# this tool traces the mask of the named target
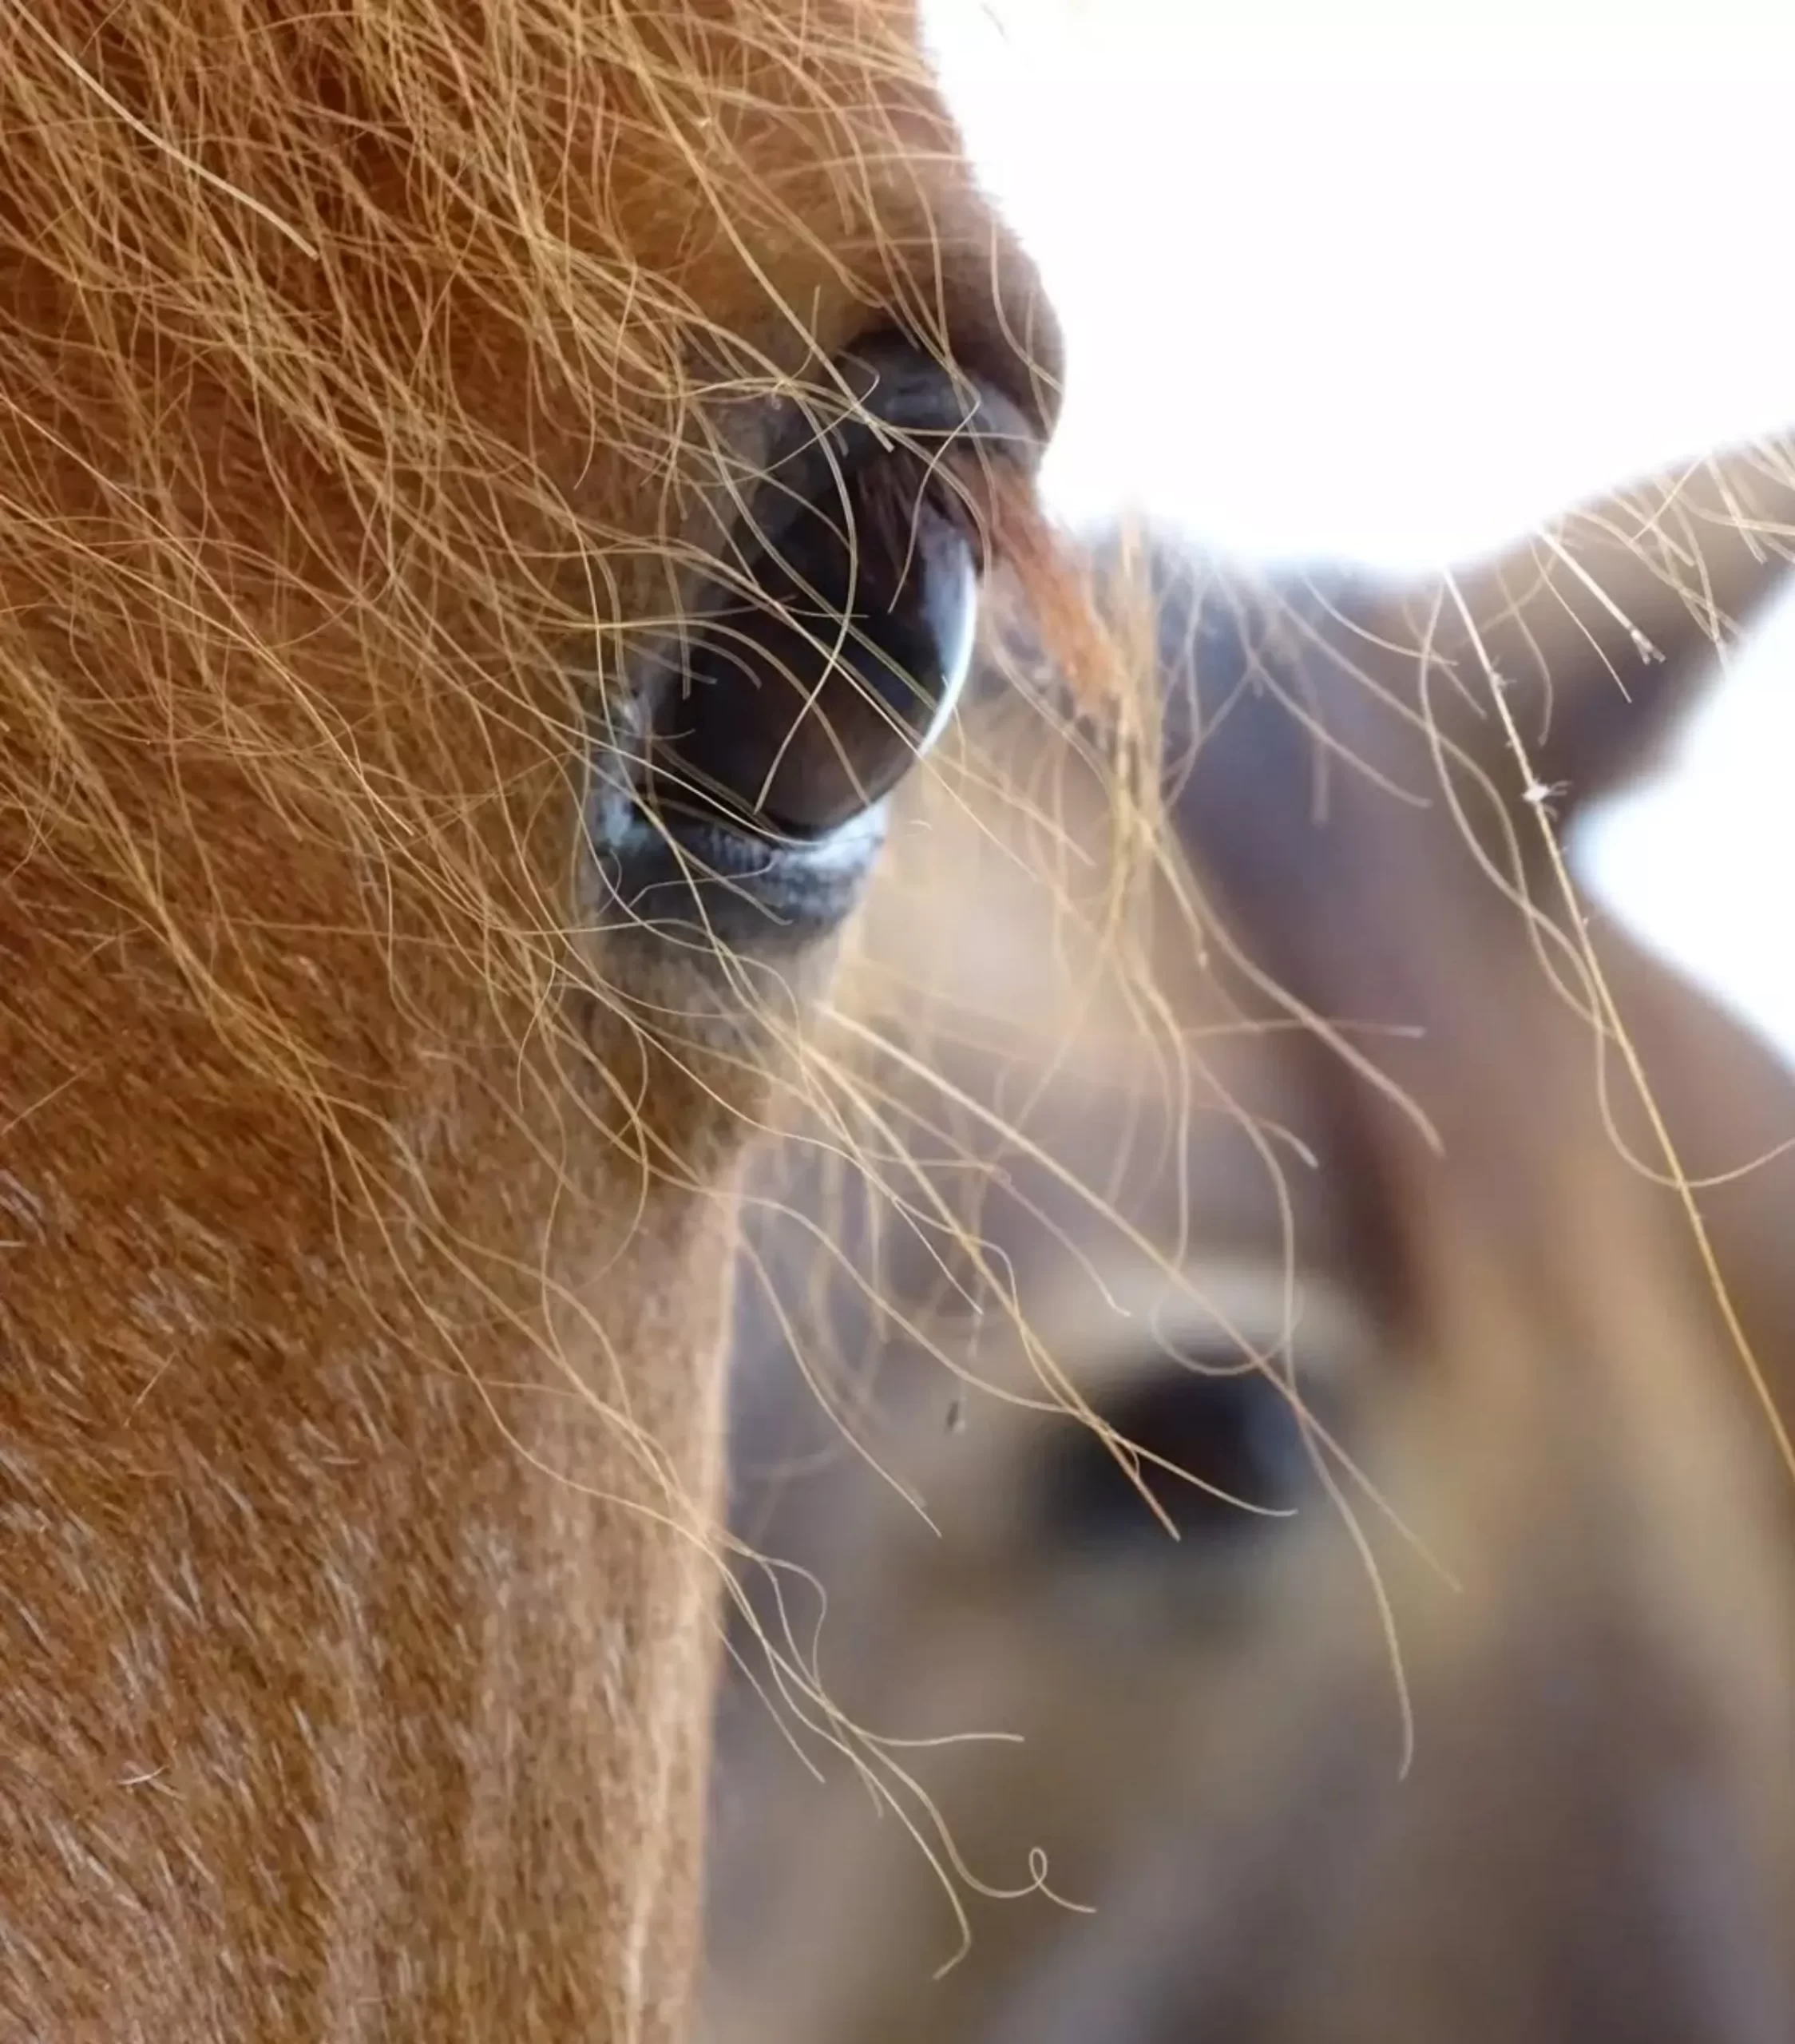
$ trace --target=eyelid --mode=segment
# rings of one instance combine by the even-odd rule
[[[751,499],[751,513],[739,537],[749,556],[776,549],[779,537],[794,519],[828,505],[840,496],[845,472],[905,444],[919,458],[934,462],[950,448],[962,455],[972,449],[1032,473],[1039,462],[1043,442],[1020,407],[993,387],[948,370],[896,337],[882,336],[858,345],[836,365],[855,408],[830,410],[810,398],[782,398],[773,401],[776,419]]]
[[[983,444],[1003,446],[1014,461],[1032,463],[1038,460],[1044,446],[1042,437],[1021,406],[996,386],[942,362],[894,334],[872,336],[847,351],[842,359],[846,381],[858,393],[864,414],[900,432],[953,441],[967,437]]]

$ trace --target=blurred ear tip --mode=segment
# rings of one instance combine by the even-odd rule
[[[1631,780],[1650,762],[1723,666],[1727,646],[1748,636],[1780,591],[1795,580],[1795,444],[1785,437],[1743,444],[1633,479],[1579,505],[1490,556],[1394,592],[1353,621],[1363,632],[1397,647],[1400,660],[1438,670],[1441,684],[1430,690],[1435,709],[1452,719],[1453,740],[1478,755],[1512,748],[1512,724],[1527,736],[1531,782],[1568,790],[1557,808],[1560,815]],[[1510,715],[1492,714],[1499,685]]]

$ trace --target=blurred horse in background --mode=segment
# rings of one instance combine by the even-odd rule
[[[1042,691],[993,698],[913,797],[841,1002],[865,1068],[861,1122],[805,1123],[763,1174],[737,1329],[735,1520],[747,1565],[719,1761],[708,2004],[719,2044],[1187,2044],[1787,2043],[1795,2024],[1795,1503],[1785,1417],[1795,1409],[1795,1082],[1764,1044],[1575,893],[1561,847],[1582,814],[1639,771],[1785,577],[1795,532],[1795,470],[1780,448],[1692,465],[1584,509],[1500,558],[1397,588],[1358,576],[1230,571],[1164,540],[1114,541],[1099,577],[1158,667],[1163,720],[1146,747],[1179,851],[1138,885],[1127,855],[1153,806]]]

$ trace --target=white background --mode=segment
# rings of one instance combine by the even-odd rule
[[[1409,7],[1284,0],[930,0],[936,55],[986,180],[1040,262],[1068,331],[1068,405],[1048,487],[1071,517],[1143,504],[1214,542],[1272,554],[1336,551],[1394,565],[1441,560],[1498,541],[1591,490],[1734,437],[1795,422],[1795,7],[1670,6],[1417,0]],[[1669,778],[1610,809],[1580,847],[1584,873],[1640,929],[1795,1053],[1795,608],[1780,617],[1694,723]]]

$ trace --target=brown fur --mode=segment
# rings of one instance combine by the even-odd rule
[[[1795,1483],[1777,1429],[1795,1408],[1794,1160],[1795,1080],[1761,1044],[1602,917],[1562,896],[1555,846],[1581,806],[1631,774],[1710,667],[1710,636],[1749,616],[1782,572],[1795,533],[1795,473],[1779,451],[1734,457],[1623,495],[1488,567],[1395,594],[1348,576],[1254,580],[1163,557],[1155,612],[1181,863],[1147,893],[1126,886],[1126,817],[1067,735],[996,709],[959,791],[937,785],[868,925],[857,994],[888,1159],[876,1184],[798,1146],[770,1173],[740,1349],[738,1526],[760,1553],[724,1728],[710,2033],[733,2044],[1048,2044],[1222,2038],[1231,2044],[1777,2043],[1795,2027]],[[1088,1424],[1159,1412],[1139,1446],[1176,1460],[1179,1413],[1214,1412],[1214,1373],[1254,1359],[1302,1397],[1316,1426],[1294,1517],[1254,1519],[1136,1465],[1184,1528],[1176,1547],[1115,1463],[1100,1519],[1088,1501],[1106,1467]],[[1681,1191],[1614,1026],[1618,1016],[1686,1180]],[[798,1369],[824,1384],[858,1452],[818,1414]]]
[[[711,1552],[733,1174],[786,1064],[785,1010],[686,1012],[716,998],[654,949],[580,931],[578,787],[622,653],[666,621],[755,458],[754,401],[818,385],[842,345],[890,323],[1050,412],[1056,344],[1028,270],[985,212],[920,57],[911,7],[896,0],[418,0],[344,10],[204,0],[34,0],[0,20],[0,2034],[9,2039],[653,2039],[683,2030],[714,1638]]]

